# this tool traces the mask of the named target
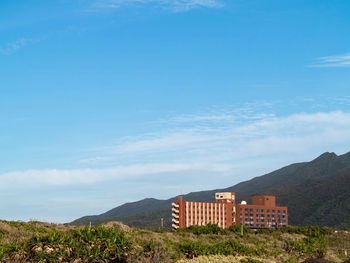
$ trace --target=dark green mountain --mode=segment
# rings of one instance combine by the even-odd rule
[[[350,153],[338,156],[334,153],[324,153],[313,161],[293,164],[280,169],[265,175],[257,177],[252,179],[224,189],[218,189],[207,191],[195,192],[184,195],[184,200],[199,201],[212,201],[214,198],[214,193],[218,191],[230,191],[235,192],[239,200],[245,200],[250,201],[251,195],[262,194],[276,195],[278,204],[289,207],[289,223],[295,225],[311,224],[315,225],[339,227],[350,227]],[[134,226],[147,227],[160,226],[160,218],[164,218],[165,226],[170,226],[171,203],[176,197],[167,200],[147,199],[131,203],[128,203],[110,210],[103,214],[94,216],[87,216],[73,221],[72,224],[77,225],[87,224],[90,222],[97,224],[108,221],[115,220]]]

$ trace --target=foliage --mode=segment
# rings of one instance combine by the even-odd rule
[[[283,232],[285,232],[295,234],[302,234],[309,237],[319,238],[323,237],[327,234],[331,233],[332,229],[331,228],[323,227],[321,228],[317,226],[312,226],[306,225],[308,226],[300,227],[287,227],[280,230]]]
[[[243,263],[264,263],[262,261],[255,259],[251,258],[247,258],[245,259],[241,259],[240,262]]]
[[[213,244],[204,243],[199,241],[195,242],[189,241],[182,243],[179,246],[180,251],[184,254],[189,258],[197,257],[200,255],[214,255],[218,254],[223,255],[236,255],[237,253],[241,254],[250,255],[256,255],[269,254],[264,248],[260,248],[252,247],[245,246],[235,240],[230,239],[222,242],[217,242]]]
[[[344,260],[342,249],[350,247],[350,233],[312,226],[298,227],[289,227],[281,229],[270,229],[253,231],[245,228],[247,234],[240,236],[240,226],[223,230],[214,224],[201,227],[194,227],[177,231],[141,229],[128,229],[126,233],[114,225],[87,227],[83,228],[43,223],[0,222],[0,232],[3,236],[0,240],[0,262],[73,262],[76,258],[81,262],[126,262],[130,263],[153,262],[172,262],[181,261],[185,258],[200,258],[197,262],[211,262],[205,258],[222,258],[222,262],[255,263],[262,259],[272,258],[272,262],[295,263],[308,257],[326,257],[334,259]],[[16,238],[21,235],[26,238]]]
[[[210,224],[210,223],[204,226],[191,226],[180,231],[184,231],[193,233],[197,235],[206,234],[218,234],[227,235],[229,230],[221,228],[216,224]]]
[[[242,226],[240,225],[233,225],[229,227],[229,231],[237,233],[241,233],[241,230]],[[251,232],[250,228],[249,228],[245,226],[243,226],[243,233],[249,233]]]

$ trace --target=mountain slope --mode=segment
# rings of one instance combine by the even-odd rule
[[[350,172],[349,174],[328,179],[318,180],[309,180],[302,184],[292,187],[278,189],[265,192],[263,194],[270,194],[278,196],[280,202],[287,206],[289,211],[289,223],[295,225],[314,225],[335,227],[346,228],[350,228]]]
[[[257,194],[271,194],[276,195],[278,204],[288,206],[290,211],[289,215],[290,223],[295,224],[304,224],[312,221],[311,218],[319,218],[323,208],[329,211],[336,200],[341,199],[338,195],[334,195],[326,191],[327,185],[331,185],[333,179],[342,177],[346,186],[347,176],[350,175],[350,153],[338,156],[334,153],[325,153],[317,158],[309,162],[298,163],[287,166],[265,175],[257,177],[252,179],[224,189],[218,189],[207,191],[195,192],[184,195],[184,200],[199,201],[213,201],[214,193],[218,191],[228,191],[235,192],[240,200],[245,200],[250,201],[251,196]],[[78,219],[71,223],[75,225],[87,224],[90,222],[96,224],[112,220],[119,220],[127,224],[135,226],[158,226],[162,216],[165,220],[165,225],[170,225],[170,210],[171,202],[178,197],[174,197],[167,200],[147,199],[123,205],[110,210],[103,214],[95,216],[89,216]],[[315,202],[307,202],[299,197],[307,196],[307,193],[311,193],[317,197],[308,197]],[[330,190],[337,194],[337,184],[328,190]],[[335,220],[332,226],[344,224],[339,220]],[[330,218],[329,220],[320,220],[325,224],[331,222]],[[328,209],[322,203],[329,202]],[[319,211],[318,214],[311,214],[315,211]],[[344,189],[345,194],[349,192]]]

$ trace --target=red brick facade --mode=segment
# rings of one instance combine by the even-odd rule
[[[184,202],[181,195],[179,199],[173,202],[172,214],[173,218],[173,228],[183,228],[188,227],[194,225],[205,225],[209,223],[217,224],[223,228],[227,228],[233,224],[235,220],[235,214],[234,216],[235,206],[235,193],[216,193],[216,203],[202,202]]]
[[[216,224],[220,227],[227,228],[234,224],[239,225],[244,225],[251,228],[274,228],[283,227],[288,225],[288,218],[287,207],[275,207],[275,196],[252,196],[252,205],[248,205],[242,202],[241,204],[235,204],[235,193],[216,193],[215,195],[216,203],[202,202],[184,202],[181,195],[178,200],[177,200],[172,203],[173,228],[175,229],[188,227],[194,225],[205,225],[209,223]]]

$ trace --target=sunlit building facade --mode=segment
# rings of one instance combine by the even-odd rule
[[[236,204],[236,200],[235,193],[231,192],[215,193],[215,202],[199,202],[183,201],[183,197],[181,196],[172,203],[172,227],[175,229],[188,227],[194,225],[202,226],[211,223],[223,228],[227,228],[234,224],[241,225],[252,228],[273,228],[284,227],[288,225],[288,218],[287,207],[280,207],[276,205],[274,196],[253,196],[251,205],[246,204],[243,200],[240,204]]]

